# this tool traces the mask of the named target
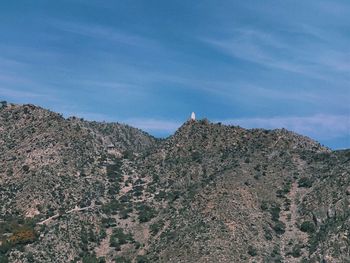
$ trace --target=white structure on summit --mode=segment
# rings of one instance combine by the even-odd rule
[[[195,118],[195,113],[193,111],[191,115],[191,120],[193,120],[194,122]]]

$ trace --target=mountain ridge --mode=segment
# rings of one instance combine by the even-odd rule
[[[65,119],[59,114],[31,105],[20,105],[8,104],[0,109],[0,199],[2,206],[0,216],[0,262],[110,262],[321,262],[348,262],[349,255],[349,170],[350,150],[333,151],[309,138],[283,129],[270,130],[258,129],[247,130],[237,126],[226,126],[219,123],[213,124],[207,120],[187,121],[170,137],[163,139],[158,139],[140,130],[123,124],[90,122],[74,117]]]

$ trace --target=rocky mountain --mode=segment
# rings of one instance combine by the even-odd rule
[[[56,113],[31,105],[18,105],[1,103],[0,111],[0,262],[179,262],[350,262],[350,150],[333,151],[308,138],[283,129],[274,130],[250,129],[211,123],[207,120],[187,121],[174,135],[164,139],[157,139],[140,130],[122,124],[89,122],[74,117],[66,119]]]

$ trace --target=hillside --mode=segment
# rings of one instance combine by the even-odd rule
[[[74,117],[66,119],[60,115],[33,105],[9,105],[0,106],[0,262],[219,262],[350,262],[350,150],[333,151],[308,138],[283,129],[273,130],[254,129],[249,130],[238,127],[213,124],[206,120],[185,122],[174,135],[164,139],[157,139],[140,130],[122,124],[89,122]]]

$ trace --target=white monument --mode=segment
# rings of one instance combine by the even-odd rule
[[[191,115],[191,120],[195,121],[195,113],[193,111]]]

